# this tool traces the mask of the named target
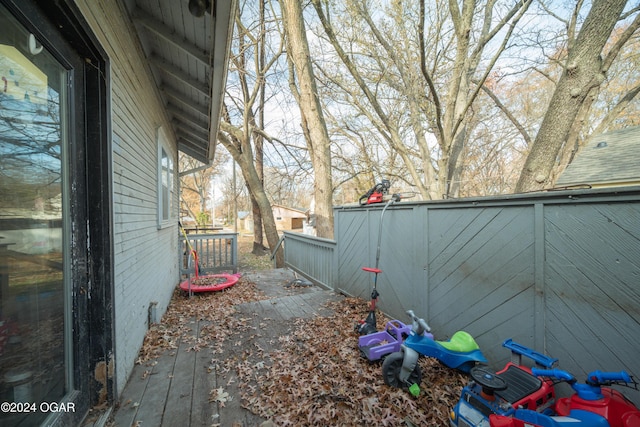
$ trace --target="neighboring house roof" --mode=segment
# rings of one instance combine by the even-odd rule
[[[277,204],[272,204],[272,210],[281,214],[285,212],[289,214],[288,217],[306,218],[308,210],[301,209],[297,208],[292,208]],[[250,211],[238,211],[238,218],[242,220],[249,217],[253,213]]]
[[[278,204],[272,204],[272,209],[275,211],[283,212],[287,212],[293,217],[306,218],[307,216],[308,208],[307,210],[298,208],[293,208]]]
[[[640,125],[620,130],[606,133],[593,137],[588,144],[579,151],[572,163],[564,171],[556,182],[555,187],[562,187],[580,184],[586,184],[596,187],[626,185],[640,185]]]

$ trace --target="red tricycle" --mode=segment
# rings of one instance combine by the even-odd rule
[[[490,414],[500,414],[506,418],[513,416],[517,408],[526,408],[538,412],[545,412],[555,402],[555,392],[552,381],[541,379],[532,374],[532,369],[523,363],[523,357],[528,358],[540,367],[550,368],[556,365],[558,360],[531,349],[510,339],[503,342],[503,346],[511,351],[511,361],[501,370],[496,372],[485,366],[478,366],[471,369],[470,374],[472,381],[463,388],[460,399],[451,412],[450,417],[450,426],[455,427],[488,427]]]
[[[612,372],[595,371],[588,374],[585,383],[578,383],[574,376],[563,370],[555,368],[557,360],[508,339],[502,345],[512,351],[512,360],[501,371],[495,372],[486,367],[475,367],[470,373],[472,380],[463,390],[460,398],[450,414],[450,426],[458,427],[640,427],[640,410],[620,392],[609,387],[614,384],[625,386],[638,390],[638,384],[626,371]],[[564,381],[572,387],[574,394],[568,397],[557,397],[555,385]],[[535,367],[522,366],[523,355],[535,362]]]
[[[637,383],[626,371],[612,372],[595,371],[588,374],[585,383],[578,383],[575,377],[568,372],[558,369],[545,370],[533,368],[532,373],[537,376],[555,381],[568,383],[573,389],[575,393],[570,396],[557,399],[551,414],[540,413],[527,409],[517,409],[512,418],[494,414],[490,416],[490,427],[560,427],[567,426],[576,427],[580,426],[599,427],[640,427],[640,410],[628,399],[622,393],[608,386],[615,384],[626,386],[638,390]]]

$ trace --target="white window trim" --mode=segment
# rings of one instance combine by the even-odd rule
[[[157,128],[156,136],[157,142],[157,225],[159,230],[171,225],[175,217],[173,208],[175,203],[175,160],[169,147],[169,140],[164,130],[161,126]],[[163,158],[168,159],[168,168],[164,168]],[[164,182],[168,182],[166,193]],[[168,199],[165,205],[165,194]]]

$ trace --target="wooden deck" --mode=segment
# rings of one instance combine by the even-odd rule
[[[153,366],[136,365],[119,400],[120,404],[112,419],[117,427],[174,426],[220,426],[241,427],[260,426],[265,420],[242,408],[236,372],[231,369],[222,374],[211,365],[217,361],[237,359],[247,346],[261,349],[265,355],[278,343],[277,337],[288,333],[293,319],[313,317],[319,314],[330,314],[322,306],[327,300],[342,298],[332,292],[316,286],[288,286],[295,277],[290,270],[279,269],[245,274],[247,279],[257,284],[258,288],[270,298],[236,306],[240,314],[252,319],[254,331],[260,332],[246,337],[247,342],[240,342],[234,338],[234,343],[225,346],[223,354],[213,355],[210,348],[204,348],[199,351],[187,351],[193,344],[193,339],[184,339],[180,341],[178,349],[164,352]],[[226,402],[209,402],[211,390],[222,388],[229,396]],[[189,322],[191,333],[197,338],[208,322],[193,320]]]

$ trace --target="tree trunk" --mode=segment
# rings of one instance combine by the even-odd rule
[[[247,159],[241,155],[237,159],[239,165],[248,188],[260,210],[263,221],[263,226],[269,247],[272,251],[276,248],[279,238],[271,205],[268,198],[261,181],[253,165],[252,159]],[[276,253],[276,267],[284,267],[284,256],[281,250]],[[262,230],[254,230],[254,233],[262,233]]]
[[[259,255],[264,250],[263,229],[263,220],[260,208],[252,192],[250,191],[254,229],[253,253]],[[263,139],[261,135],[257,135],[254,137],[255,155],[254,165],[257,176],[260,182],[260,186],[264,189],[264,160]]]
[[[306,125],[309,137],[307,142],[314,170],[314,188],[316,223],[316,232],[319,237],[333,238],[333,194],[331,170],[331,161],[330,140],[322,110],[311,62],[309,49],[302,12],[302,6],[300,0],[281,0],[284,17],[288,49],[287,53],[294,65],[300,89],[299,105],[303,121],[303,126]]]
[[[523,170],[516,186],[516,192],[521,192],[541,190],[552,186],[551,174],[559,154],[571,130],[582,104],[592,89],[601,85],[606,80],[602,67],[601,53],[626,4],[626,0],[594,0],[592,7],[573,45],[569,50],[565,69],[559,80],[540,128],[525,162]]]
[[[254,164],[252,151],[250,141],[245,138],[242,132],[223,120],[220,124],[221,129],[218,133],[218,139],[232,156],[239,166],[248,189],[259,208],[263,222],[263,226],[269,247],[272,250],[276,247],[279,239],[272,208]],[[276,253],[276,267],[284,267],[284,258],[281,250]],[[254,234],[258,232],[261,234],[262,230],[254,230]],[[223,106],[223,111],[226,111],[226,106]]]
[[[250,191],[254,228],[254,237],[252,253],[256,255],[262,255],[265,249],[263,235],[263,223],[260,208],[252,193]],[[255,168],[262,187],[264,187],[264,143],[262,135],[257,134],[254,136],[255,154]],[[259,13],[260,33],[258,46],[259,54],[259,69],[263,69],[265,62],[265,7],[264,0],[260,0],[259,7]],[[264,119],[265,97],[264,93],[265,85],[264,80],[259,83],[258,120],[258,128],[264,129]]]
[[[259,205],[251,191],[249,191],[251,203],[253,220],[254,233],[252,252],[255,255],[262,255],[266,249],[264,245],[263,232],[263,223]]]

